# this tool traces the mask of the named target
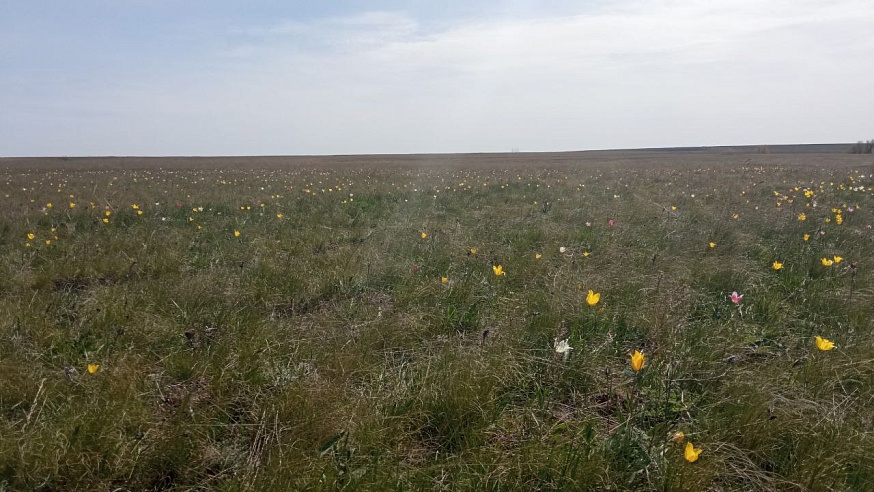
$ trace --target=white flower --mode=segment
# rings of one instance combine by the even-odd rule
[[[560,253],[564,254],[567,250],[567,248],[563,246],[559,248]]]
[[[556,337],[554,344],[554,348],[557,353],[561,354],[565,354],[569,352],[572,348],[568,343],[566,339],[559,341]]]

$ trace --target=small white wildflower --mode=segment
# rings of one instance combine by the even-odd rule
[[[566,354],[573,349],[568,343],[567,339],[559,341],[556,337],[554,344],[554,348],[557,353],[562,354]]]

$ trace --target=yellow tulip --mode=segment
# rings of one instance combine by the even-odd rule
[[[496,276],[504,276],[505,274],[502,265],[496,265],[494,266],[493,267],[493,271]]]
[[[477,249],[475,248],[470,248],[470,254],[472,255],[476,255],[477,253]]]
[[[426,239],[427,237],[427,233],[423,232],[421,234],[421,239]]]
[[[834,263],[833,260],[831,260],[827,258],[822,258],[821,261],[822,265],[827,267],[832,265]]]
[[[687,442],[685,449],[684,456],[686,460],[691,463],[696,461],[702,451],[700,448],[696,449],[691,442]]]
[[[781,270],[783,267],[783,263],[778,261],[774,261],[772,264],[772,268],[775,270]]]
[[[815,338],[817,348],[822,351],[828,351],[836,348],[836,345],[832,342],[817,335]]]
[[[808,241],[810,239],[810,235],[808,234],[804,234],[803,239],[804,241]]]
[[[594,306],[599,303],[600,297],[600,293],[596,293],[592,290],[588,290],[587,296],[586,299],[586,303],[590,306]]]
[[[709,247],[712,249],[716,247],[716,243],[711,241],[710,243],[709,241]]]
[[[441,278],[441,283],[446,284],[450,281],[449,280],[448,277],[444,276],[442,277]]]
[[[843,259],[842,257],[838,256],[833,256],[833,260],[836,264],[841,262]]]
[[[241,232],[239,230],[235,230],[234,233],[234,237],[239,238],[241,236]]]
[[[535,254],[535,259],[540,259],[542,258],[542,254],[538,253]]]
[[[99,364],[88,364],[87,367],[87,371],[89,374],[93,374],[97,372],[99,370],[100,366]]]
[[[34,240],[36,236],[35,235],[34,233],[28,233],[27,236],[28,240]]]
[[[631,357],[631,368],[636,372],[640,371],[645,365],[645,358],[644,354],[637,350],[635,350]]]

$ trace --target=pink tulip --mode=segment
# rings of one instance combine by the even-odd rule
[[[732,292],[732,293],[730,297],[731,301],[735,304],[739,304],[742,300],[744,295],[740,294],[740,295],[736,292]]]
[[[614,226],[615,222],[613,219],[609,219],[611,220],[608,220],[608,225],[610,226]]]

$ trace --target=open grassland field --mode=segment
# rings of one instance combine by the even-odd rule
[[[834,154],[612,153],[297,158],[0,160],[0,490],[842,490],[874,491],[874,162],[871,157]]]

